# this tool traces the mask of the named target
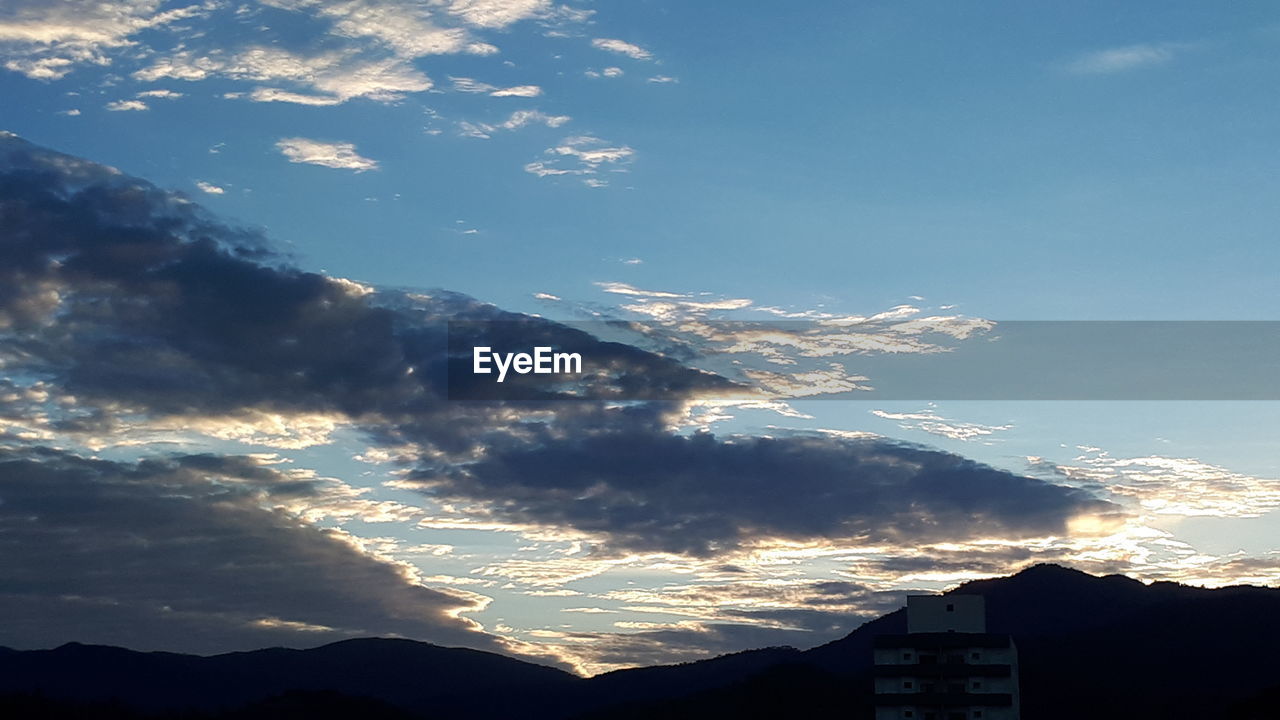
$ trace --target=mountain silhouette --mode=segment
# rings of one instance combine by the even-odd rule
[[[70,644],[52,650],[18,651],[0,648],[0,715],[8,717],[161,718],[444,718],[448,717],[618,720],[629,718],[871,717],[871,646],[875,635],[905,633],[905,613],[899,610],[870,621],[842,639],[803,652],[788,647],[753,650],[692,663],[617,671],[586,679],[552,668],[489,653],[394,639],[350,640],[308,650],[270,649],[205,657]],[[1164,582],[1147,584],[1118,575],[1099,577],[1055,565],[1038,565],[1009,577],[967,582],[951,592],[984,595],[990,632],[1012,634],[1019,650],[1023,717],[1028,720],[1079,718],[1280,718],[1280,589],[1242,586],[1210,590]]]

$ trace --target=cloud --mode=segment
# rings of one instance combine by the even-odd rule
[[[497,124],[481,123],[475,123],[464,121],[459,123],[459,133],[465,137],[487,139],[491,137],[492,133],[499,131],[515,131],[532,124],[540,124],[550,128],[560,127],[573,119],[568,116],[549,115],[537,110],[520,110],[512,113],[507,120]]]
[[[612,632],[557,630],[535,631],[532,638],[555,649],[563,660],[572,664],[583,674],[592,675],[626,668],[691,662],[740,651],[747,648],[778,647],[796,644],[798,632],[743,624],[721,624],[686,622],[646,625],[658,628],[637,632]]]
[[[1128,46],[1106,49],[1085,53],[1066,63],[1065,67],[1069,73],[1088,75],[1111,74],[1164,64],[1172,60],[1179,46],[1170,44],[1138,44]]]
[[[607,67],[600,71],[592,70],[587,70],[584,74],[590,78],[599,78],[603,77],[608,78],[612,78],[621,77],[624,73],[623,69],[616,67]]]
[[[623,172],[633,159],[636,151],[626,145],[615,145],[596,137],[583,135],[565,138],[560,144],[547,149],[544,153],[550,159],[534,161],[525,165],[525,171],[539,177],[558,176],[596,176],[603,168],[615,172]],[[584,178],[597,186],[606,182],[598,177]]]
[[[725,582],[668,583],[649,588],[627,588],[600,593],[593,597],[618,611],[584,608],[577,611],[614,612],[628,618],[655,618],[646,620],[620,619],[612,623],[619,631],[603,632],[563,631],[538,632],[535,637],[589,675],[633,666],[695,661],[748,648],[781,647],[810,648],[844,636],[866,621],[901,606],[902,592],[870,588],[865,584],[842,580],[786,578],[758,579],[750,576],[733,578]]]
[[[154,89],[137,93],[136,97],[141,98],[176,99],[183,96],[183,93],[177,92],[167,89]]]
[[[275,144],[277,148],[290,162],[319,165],[325,167],[341,169],[349,169],[359,172],[378,169],[378,162],[357,154],[354,144],[343,142],[327,142],[297,137],[282,139]]]
[[[109,111],[117,112],[122,111],[144,111],[150,109],[146,103],[139,100],[118,100],[107,103],[104,107]]]
[[[394,102],[407,94],[425,91],[434,86],[430,79],[406,60],[394,57],[368,58],[346,51],[333,51],[316,54],[302,54],[279,48],[252,47],[230,55],[219,52],[201,55],[187,49],[156,60],[150,65],[132,74],[135,79],[146,82],[164,79],[197,81],[212,77],[222,77],[259,83],[288,83],[292,89],[258,85],[248,95],[249,99],[259,102],[289,102],[307,105],[336,105],[358,98],[382,102]]]
[[[484,28],[503,28],[523,20],[545,16],[553,10],[551,0],[453,0],[448,6],[448,11],[474,26]]]
[[[649,51],[638,45],[617,39],[601,38],[592,39],[592,46],[598,49],[624,55],[636,60],[651,60],[653,57]]]
[[[511,312],[448,291],[398,292],[300,270],[275,253],[260,235],[219,222],[185,196],[170,194],[107,167],[41,149],[8,134],[0,139],[0,358],[11,381],[0,389],[0,438],[24,469],[7,475],[26,518],[38,500],[71,503],[39,510],[63,526],[93,528],[58,538],[48,551],[66,554],[100,532],[108,550],[126,551],[117,529],[146,513],[136,532],[150,541],[130,551],[187,574],[192,587],[164,589],[140,566],[136,594],[112,584],[128,574],[83,581],[94,597],[123,596],[130,612],[61,600],[38,636],[79,618],[104,630],[137,625],[151,638],[181,627],[183,638],[257,639],[234,629],[297,633],[298,623],[335,632],[377,632],[484,641],[457,613],[484,600],[458,591],[428,590],[409,568],[380,557],[368,541],[317,526],[346,518],[383,519],[419,527],[481,528],[582,543],[582,553],[557,566],[566,580],[642,554],[720,563],[774,549],[1003,541],[1078,537],[1077,527],[1100,527],[1121,511],[1089,490],[994,469],[951,454],[864,437],[688,434],[679,429],[691,404],[742,388],[723,378],[627,343],[601,340],[570,326]],[[186,436],[287,447],[329,442],[340,430],[362,438],[370,449],[361,456],[395,469],[395,489],[420,492],[421,504],[381,502],[345,484],[221,456],[159,456],[149,441]],[[580,349],[603,370],[563,387],[516,384],[520,399],[453,401],[467,357],[455,349],[483,344],[498,348],[543,345]],[[41,541],[34,528],[0,521],[1,558],[48,588],[22,600],[10,616],[31,617],[45,598],[68,594],[56,564],[23,565],[21,548]],[[738,599],[697,622],[758,624],[781,632],[819,626],[820,617]],[[233,542],[248,527],[262,527],[258,551],[282,557],[281,583],[303,568],[316,575],[297,587],[316,597],[280,599],[283,585],[264,585],[262,594],[242,592],[275,567]],[[37,442],[73,448],[136,441],[151,455],[138,462],[117,464],[32,449]],[[57,497],[35,493],[32,462],[68,479],[37,481],[69,490]],[[495,576],[522,582],[541,571],[534,565],[494,567]],[[662,300],[661,293],[617,284],[611,288],[629,298]],[[182,626],[156,619],[157,607],[184,608]],[[231,574],[211,585],[199,573],[220,568]],[[202,564],[206,551],[232,560]],[[95,507],[122,520],[86,516]]]
[[[1228,517],[1248,518],[1259,517],[1280,506],[1280,479],[1257,477],[1236,472],[1195,459],[1158,456],[1116,458],[1101,450],[1090,448],[1077,458],[1075,464],[1048,466],[1072,481],[1105,490],[1120,498],[1136,501],[1143,511],[1154,515]]]
[[[996,426],[951,420],[941,417],[935,408],[931,407],[921,411],[910,413],[898,413],[881,410],[870,410],[872,414],[881,418],[898,421],[899,427],[910,430],[917,430],[950,439],[967,441],[988,438],[996,433],[1013,429],[1009,424]]]
[[[204,181],[197,181],[196,184],[197,188],[206,193],[218,195],[224,194],[225,190],[221,187]]]
[[[488,50],[480,45],[465,28],[442,26],[429,5],[417,3],[384,3],[371,0],[268,0],[267,4],[280,8],[316,16],[330,22],[329,35],[350,40],[368,41],[383,49],[389,50],[401,58],[410,59],[433,55],[465,53],[487,54]]]
[[[524,97],[522,98],[536,97],[542,94],[542,90],[539,86],[533,85],[524,85],[498,89],[488,93],[494,97]]]
[[[344,534],[300,523],[289,513],[272,508],[279,500],[316,492],[314,487],[242,457],[184,456],[120,464],[47,449],[0,450],[0,570],[8,580],[0,605],[7,620],[0,632],[0,644],[36,648],[67,640],[213,653],[277,644],[317,644],[356,635],[398,635],[492,650],[509,650],[459,613],[480,608],[487,600],[469,593],[431,589],[419,583],[408,568],[365,553]]]
[[[1095,500],[1087,493],[1010,474],[949,454],[880,441],[817,437],[674,436],[651,426],[619,427],[605,415],[603,429],[579,428],[577,433],[489,447],[483,459],[462,467],[442,467],[429,463],[411,477],[435,497],[486,502],[492,515],[511,522],[570,528],[599,537],[599,543],[615,552],[657,551],[708,557],[736,550],[749,543],[820,538],[850,543],[914,543],[984,537],[1026,538],[1065,534],[1076,515],[1113,514],[1115,506]]]
[[[535,85],[526,85],[501,88],[466,77],[451,77],[450,79],[453,84],[453,89],[458,92],[474,94],[487,94],[493,97],[536,97],[542,95],[542,89]]]
[[[648,83],[662,84],[677,83],[679,82],[678,78],[664,75],[656,75],[647,79]]]
[[[133,45],[133,36],[147,29],[163,27],[180,20],[208,13],[207,7],[197,4],[161,11],[162,0],[96,0],[92,2],[48,2],[44,0],[14,0],[0,19],[0,54],[7,69],[34,79],[48,81],[61,79],[81,65],[109,65],[112,61],[111,52]]]
[[[381,292],[348,280],[301,272],[267,250],[262,237],[217,223],[186,197],[171,195],[105,167],[38,148],[11,135],[0,139],[0,200],[6,210],[0,252],[0,356],[9,372],[48,376],[74,401],[59,410],[58,430],[83,438],[109,436],[125,429],[160,425],[166,431],[178,422],[214,435],[214,422],[235,436],[241,427],[316,425],[318,418],[333,417],[359,423],[383,443],[468,453],[490,434],[507,434],[520,417],[499,406],[445,403],[450,387],[447,322],[475,321],[459,330],[480,345],[578,345],[610,372],[583,379],[576,391],[614,398],[621,387],[673,398],[702,389],[723,390],[733,384],[630,346],[596,341],[585,333],[538,318],[507,313],[461,295]],[[581,409],[562,408],[566,417],[589,411],[593,403],[577,400]],[[529,386],[530,397],[555,398],[557,394]],[[319,158],[341,155],[326,149]]]

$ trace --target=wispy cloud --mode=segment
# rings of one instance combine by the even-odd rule
[[[1136,44],[1127,46],[1106,49],[1085,53],[1067,62],[1065,66],[1067,71],[1074,74],[1091,75],[1112,74],[1165,64],[1172,60],[1180,46],[1172,44]]]
[[[131,45],[135,35],[145,30],[165,27],[177,21],[208,13],[208,8],[198,4],[162,11],[158,0],[104,0],[89,3],[51,2],[44,0],[14,0],[6,4],[6,11],[0,19],[0,54],[5,68],[33,79],[49,81],[61,79],[81,65],[111,65],[111,51]]]
[[[221,187],[205,181],[196,181],[196,187],[205,193],[210,194],[220,195],[225,193],[225,189]]]
[[[1103,488],[1120,498],[1128,498],[1137,502],[1143,511],[1156,515],[1230,517],[1250,518],[1260,516],[1280,506],[1280,479],[1246,475],[1196,459],[1158,456],[1119,458],[1096,448],[1081,448],[1082,454],[1070,465],[1043,465],[1078,483],[1089,483],[1092,488]]]
[[[282,139],[275,144],[277,148],[290,162],[319,165],[324,167],[353,170],[360,172],[379,168],[377,161],[362,156],[357,152],[354,144],[345,142],[327,142],[298,137]]]
[[[953,420],[942,417],[933,406],[917,412],[891,412],[877,409],[870,411],[873,415],[888,420],[897,421],[900,428],[908,430],[917,430],[949,439],[966,441],[975,440],[986,440],[996,433],[1013,429],[1011,424],[991,425]]]
[[[219,53],[199,54],[187,50],[157,59],[149,66],[133,73],[134,79],[147,83],[162,79],[198,81],[215,76],[261,84],[246,95],[249,99],[260,102],[289,102],[307,105],[335,105],[356,98],[365,98],[381,102],[392,102],[409,94],[433,88],[433,82],[407,60],[394,57],[363,59],[346,52],[311,54],[298,53],[279,48],[254,47],[229,56]],[[234,97],[246,97],[244,93],[237,92]]]
[[[528,98],[542,95],[542,87],[535,85],[521,85],[502,88],[467,77],[450,77],[454,91],[472,94],[486,94],[493,97],[521,97]]]
[[[136,97],[141,98],[174,99],[183,97],[183,93],[174,91],[167,89],[154,89],[137,93]]]
[[[599,49],[623,55],[638,60],[651,60],[653,57],[652,53],[646,49],[638,45],[618,39],[606,38],[597,38],[592,40],[592,46]]]
[[[525,171],[540,177],[569,175],[584,176],[594,176],[603,169],[607,168],[615,172],[625,171],[626,167],[634,158],[635,152],[630,146],[612,144],[594,136],[577,136],[564,139],[560,144],[546,150],[544,154],[551,159],[530,162],[524,167]],[[608,183],[599,177],[589,177],[583,180],[590,186],[599,187]]]
[[[490,138],[494,132],[503,131],[515,131],[532,124],[540,124],[550,128],[560,127],[571,120],[570,116],[549,115],[537,110],[521,110],[513,112],[504,122],[494,124],[464,121],[458,124],[460,134],[465,137],[484,139]]]
[[[139,100],[118,100],[107,103],[104,107],[109,111],[117,112],[124,111],[144,111],[150,109],[146,103]]]

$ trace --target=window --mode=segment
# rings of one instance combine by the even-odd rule
[[[947,604],[946,607],[946,611],[949,612],[954,612],[954,604]]]
[[[911,660],[912,658],[912,653],[910,652],[904,652],[903,655],[903,659],[906,660]]]
[[[976,709],[972,711],[972,718],[983,718],[983,711]]]
[[[913,689],[913,682],[908,680],[907,681],[903,681],[903,688],[907,690]]]
[[[913,711],[908,709],[903,711],[903,717],[906,718],[910,718],[914,717]]]
[[[972,652],[971,655],[971,659],[975,660],[980,660],[981,658],[981,653],[979,652]]]
[[[975,689],[981,689],[982,687],[982,682],[979,680],[973,680],[972,684],[972,688]]]

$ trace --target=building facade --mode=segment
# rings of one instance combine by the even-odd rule
[[[1019,716],[1018,680],[1016,648],[1010,636],[986,633],[984,598],[974,595],[942,595],[938,596],[908,596],[908,633],[904,635],[881,635],[874,639],[874,659],[876,720],[1017,720]]]

